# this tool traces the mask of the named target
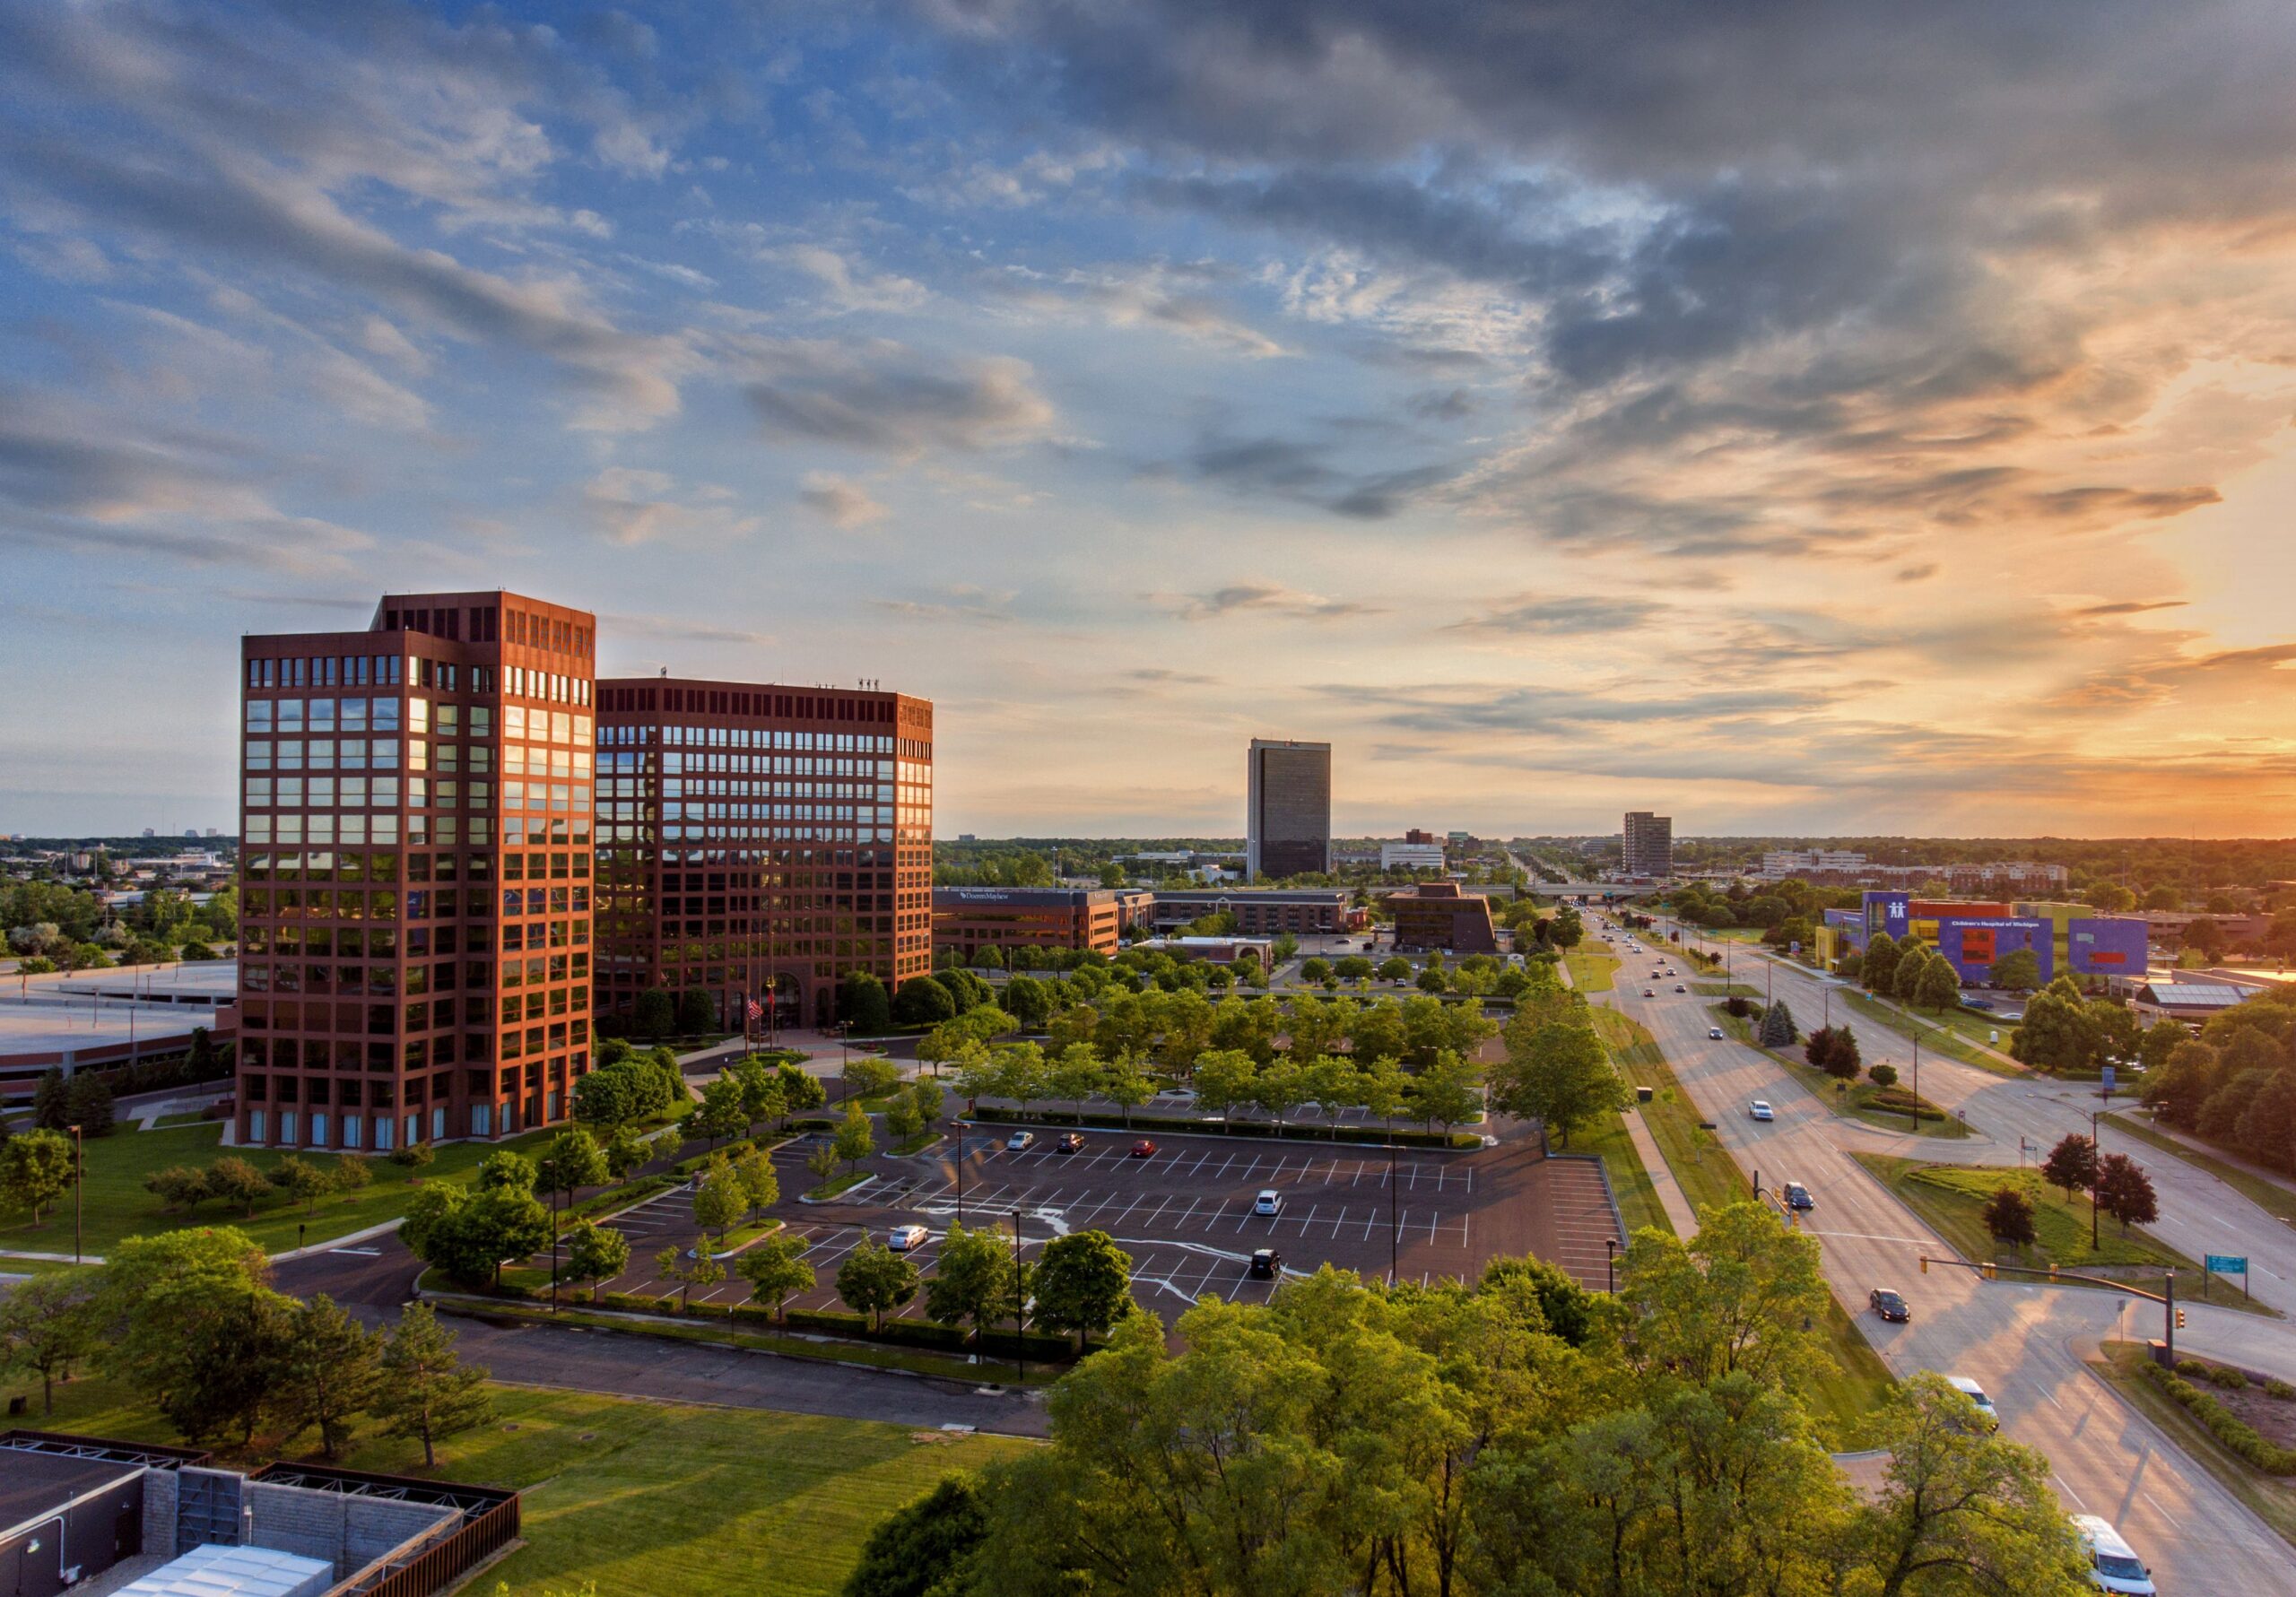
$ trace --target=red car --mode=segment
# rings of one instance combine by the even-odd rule
[[[1150,1139],[1144,1138],[1135,1141],[1130,1149],[1131,1156],[1136,1158],[1145,1158],[1155,1154],[1157,1144]]]

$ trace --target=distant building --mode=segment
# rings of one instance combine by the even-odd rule
[[[1441,843],[1405,841],[1402,843],[1384,843],[1380,846],[1379,864],[1382,870],[1442,870],[1446,862],[1446,848]]]
[[[1807,879],[1809,873],[1857,872],[1867,864],[1867,856],[1860,852],[1849,850],[1783,850],[1764,852],[1759,875],[1767,880]]]
[[[1989,985],[1994,966],[2013,952],[2030,951],[2035,958],[2039,983],[2045,984],[2061,972],[2082,977],[2110,977],[2141,974],[2147,965],[2146,926],[2140,919],[2060,913],[2070,907],[2047,904],[1916,900],[1900,890],[1866,890],[1859,911],[1827,910],[1817,932],[1817,954],[1828,965],[1848,952],[1862,950],[1872,935],[1884,931],[1897,942],[1911,937],[1935,950],[1951,964],[1962,985]]]
[[[1434,845],[1437,840],[1431,833],[1420,829],[1410,829],[1406,832],[1404,839],[1405,843],[1412,845]]]
[[[1465,893],[1454,882],[1428,882],[1407,891],[1386,895],[1382,901],[1395,917],[1395,940],[1398,948],[1439,949],[1462,955],[1499,952],[1499,944],[1487,898]]]
[[[1622,871],[1628,876],[1663,880],[1673,875],[1671,818],[1643,812],[1625,813],[1622,836]]]
[[[1361,924],[1363,912],[1351,908],[1349,892],[1341,889],[1160,890],[1153,895],[1153,924],[1159,931],[1183,926],[1207,915],[1226,911],[1236,915],[1239,933],[1248,936],[1272,936],[1287,933],[1296,935],[1338,933]]]
[[[1248,750],[1248,829],[1246,879],[1328,872],[1331,868],[1330,743],[1253,739]]]
[[[2135,985],[2129,1007],[2144,1022],[2168,1019],[2197,1025],[2251,998],[2252,989],[2217,983],[2147,982]]]
[[[933,890],[933,947],[955,950],[968,963],[985,947],[1006,950],[1024,947],[1049,950],[1086,950],[1111,956],[1121,949],[1126,933],[1148,924],[1156,896],[1143,889],[943,887]]]
[[[1231,965],[1247,953],[1265,969],[1273,964],[1273,940],[1239,937],[1210,937],[1185,936],[1152,938],[1134,945],[1137,948],[1168,952],[1184,959],[1196,959],[1216,965]]]

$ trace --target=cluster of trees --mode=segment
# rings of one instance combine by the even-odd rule
[[[712,1141],[753,1134],[759,1125],[775,1122],[785,1124],[793,1115],[823,1107],[827,1093],[820,1081],[789,1062],[769,1064],[763,1057],[751,1054],[725,1068],[718,1078],[706,1084],[685,1117],[686,1131]],[[874,1081],[882,1075],[898,1076],[892,1066],[876,1059],[854,1062],[855,1075]]]
[[[674,1054],[665,1046],[639,1055],[623,1039],[607,1038],[598,1047],[595,1067],[574,1082],[572,1103],[575,1118],[587,1124],[611,1128],[628,1123],[653,1120],[669,1114],[687,1098],[683,1078]]]
[[[1131,1257],[1103,1231],[1087,1230],[1052,1238],[1031,1262],[1020,1259],[1002,1231],[952,1224],[941,1247],[933,1278],[926,1282],[912,1259],[872,1240],[847,1255],[835,1280],[841,1303],[881,1329],[883,1318],[925,1294],[926,1317],[942,1324],[970,1326],[975,1335],[1002,1322],[1075,1335],[1080,1348],[1138,1312],[1130,1296]]]
[[[51,1066],[42,1076],[34,1092],[33,1124],[40,1129],[61,1132],[76,1124],[87,1138],[109,1136],[115,1128],[115,1103],[111,1088],[96,1070],[82,1070],[67,1078],[61,1066]],[[5,1124],[0,1124],[0,1135],[5,1135]]]
[[[251,1218],[259,1201],[275,1193],[314,1212],[318,1200],[332,1193],[355,1192],[372,1184],[373,1171],[361,1156],[345,1153],[325,1167],[295,1154],[285,1155],[267,1171],[236,1155],[222,1155],[204,1167],[171,1166],[152,1173],[145,1178],[144,1188],[161,1200],[164,1210],[180,1210],[187,1218],[195,1217],[199,1204],[211,1200],[239,1207],[243,1218]]]
[[[2143,1087],[2143,1098],[2165,1122],[2242,1152],[2281,1171],[2296,1173],[2296,996],[2274,988],[2210,1019],[2196,1037],[2167,1020],[2144,1034],[2144,1053],[2149,1068]],[[2154,1060],[2155,1033],[2161,1033],[2160,1059]]]
[[[2074,1133],[2062,1139],[2051,1150],[2039,1169],[2043,1181],[2065,1191],[2068,1204],[2075,1192],[2087,1191],[2098,1210],[2116,1219],[2124,1234],[2130,1224],[2149,1224],[2158,1218],[2157,1199],[2152,1185],[2142,1167],[2126,1155],[2115,1153],[2101,1155],[2092,1139]]]
[[[187,893],[156,886],[117,918],[111,918],[92,892],[53,881],[0,881],[0,927],[6,927],[6,948],[20,957],[26,974],[99,968],[117,963],[134,965],[217,958],[216,946],[237,940],[239,903],[232,889],[219,890],[204,905],[195,906]]]
[[[411,1305],[388,1335],[364,1328],[323,1294],[301,1301],[272,1289],[265,1254],[244,1234],[232,1228],[202,1228],[123,1240],[100,1266],[30,1277],[0,1300],[0,1364],[13,1374],[39,1376],[50,1408],[54,1383],[90,1361],[149,1398],[186,1442],[248,1444],[261,1430],[283,1447],[314,1431],[326,1457],[336,1457],[365,1418],[378,1422],[385,1435],[422,1440],[427,1462],[435,1463],[435,1442],[483,1422],[491,1411],[483,1369],[464,1366],[454,1351],[455,1336],[438,1324],[428,1305]]]
[[[1863,1067],[1860,1046],[1852,1029],[1846,1024],[1839,1027],[1825,1026],[1808,1035],[1804,1050],[1806,1062],[1839,1081],[1854,1081]]]
[[[1814,888],[1796,878],[1752,886],[1737,881],[1720,893],[1705,882],[1690,882],[1674,890],[1667,898],[1678,917],[1687,923],[1713,929],[1745,926],[1762,928],[1761,942],[1777,947],[1799,942],[1805,950],[1813,945],[1825,908],[1853,908],[1862,900],[1857,890]]]
[[[1956,1008],[1961,1002],[1960,977],[1950,961],[1916,937],[1909,937],[1900,942],[1883,931],[1873,935],[1861,957],[1856,978],[1869,991],[1911,1007],[1940,1011]]]
[[[1644,1229],[1622,1258],[1617,1298],[1593,1297],[1535,1261],[1496,1261],[1478,1282],[1386,1289],[1331,1270],[1283,1287],[1265,1306],[1205,1301],[1180,1316],[1177,1353],[1152,1315],[1126,1315],[1106,1350],[1064,1377],[1050,1393],[1051,1443],[944,1484],[880,1524],[846,1590],[849,1597],[1099,1593],[1307,1597],[1322,1593],[1803,1593],[2009,1591],[2053,1597],[2088,1591],[2083,1559],[2038,1454],[1987,1429],[1966,1399],[1927,1373],[1898,1387],[1867,1439],[1893,1455],[1883,1489],[1865,1499],[1830,1459],[1802,1394],[1831,1367],[1819,1330],[1828,1302],[1815,1245],[1755,1204],[1709,1210],[1692,1242]]]
[[[2039,1069],[2087,1072],[2114,1060],[2140,1059],[2148,1064],[2163,1063],[2176,1041],[2190,1034],[2169,1022],[2144,1031],[2134,1011],[2114,999],[2086,997],[2069,976],[2060,976],[2028,1001],[2022,1020],[2011,1035],[2009,1051],[2013,1057]]]
[[[1504,1058],[1492,1072],[1488,1096],[1491,1107],[1525,1118],[1535,1118],[1567,1148],[1572,1131],[1631,1102],[1631,1089],[1617,1072],[1594,1025],[1592,1011],[1581,994],[1562,987],[1550,968],[1540,968],[1501,1033]]]
[[[723,1026],[718,1001],[709,990],[694,986],[674,992],[656,986],[641,992],[634,1005],[631,1025],[637,1035],[657,1043],[672,1036],[699,1037],[716,1033]]]

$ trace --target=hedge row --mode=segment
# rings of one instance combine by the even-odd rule
[[[767,1306],[744,1302],[731,1306],[730,1317],[739,1324],[825,1332],[846,1339],[941,1351],[1013,1357],[1016,1341],[1010,1331],[988,1330],[975,1342],[967,1328],[923,1320],[891,1319],[874,1330],[864,1315],[831,1310],[789,1310],[785,1321],[777,1321]],[[677,1297],[610,1292],[578,1302],[593,1308],[723,1323],[729,1316],[724,1305],[693,1304],[682,1306]],[[1032,1330],[1024,1335],[1025,1357],[1041,1362],[1073,1359],[1076,1354],[1074,1343],[1064,1336]],[[548,1295],[506,1286],[503,1292],[532,1298]]]
[[[1181,1134],[1254,1136],[1326,1142],[1383,1144],[1390,1139],[1382,1128],[1367,1126],[1315,1127],[1288,1124],[1280,1127],[1259,1121],[1226,1122],[1134,1115],[1127,1126],[1122,1116],[1100,1113],[1033,1111],[1024,1115],[1011,1109],[983,1106],[970,1117],[978,1121],[1125,1130],[1177,1135]],[[1480,1138],[1468,1133],[1441,1133],[1398,1127],[1391,1139],[1400,1146],[1439,1148],[1481,1146]]]
[[[2269,1442],[2211,1393],[2156,1364],[2148,1363],[2143,1367],[2147,1378],[2197,1418],[2222,1445],[2258,1470],[2274,1475],[2296,1475],[2296,1451]]]

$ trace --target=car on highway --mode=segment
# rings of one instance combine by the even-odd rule
[[[2147,1567],[2110,1523],[2090,1514],[2068,1515],[2091,1564],[2091,1580],[2100,1590],[2141,1597],[2151,1597],[2158,1592]]]
[[[1024,1131],[1016,1131],[1009,1135],[1004,1147],[1011,1151],[1024,1151],[1033,1147],[1036,1140],[1033,1133]]]
[[[1717,1026],[1709,1028],[1708,1037],[1713,1040],[1724,1039],[1725,1034],[1721,1028]]]
[[[1677,994],[1683,994],[1687,992],[1686,985],[1678,983],[1674,985],[1673,991]]]
[[[1756,1099],[1752,1102],[1749,1107],[1750,1118],[1761,1122],[1770,1122],[1774,1120],[1774,1112],[1772,1107],[1767,1100]]]
[[[1885,1322],[1909,1323],[1909,1306],[1895,1289],[1875,1287],[1869,1293],[1869,1305],[1874,1313]]]
[[[1281,1262],[1280,1251],[1273,1248],[1261,1248],[1254,1251],[1249,1260],[1248,1275],[1254,1279],[1274,1279],[1279,1272]]]
[[[1977,1381],[1967,1376],[1946,1376],[1947,1384],[1970,1400],[1978,1410],[1987,1431],[1998,1428],[1999,1416],[1989,1396]]]
[[[1151,1139],[1142,1138],[1135,1141],[1130,1149],[1130,1156],[1135,1158],[1146,1158],[1153,1155],[1157,1150],[1157,1144]]]
[[[1262,1189],[1256,1196],[1253,1213],[1258,1216],[1274,1216],[1280,1214],[1282,1208],[1282,1197],[1275,1189]]]
[[[927,1228],[921,1224],[910,1223],[892,1227],[887,1234],[887,1245],[893,1251],[901,1252],[910,1251],[921,1245],[928,1237]]]
[[[1083,1150],[1085,1144],[1084,1140],[1080,1134],[1072,1132],[1063,1134],[1056,1140],[1053,1145],[1055,1153],[1069,1154]]]
[[[1806,1211],[1814,1210],[1814,1200],[1804,1184],[1789,1181],[1783,1184],[1780,1189],[1780,1199],[1787,1209],[1798,1211]]]
[[[1646,998],[1652,997],[1656,995],[1654,989],[1646,986],[1641,992],[1641,995]]]

